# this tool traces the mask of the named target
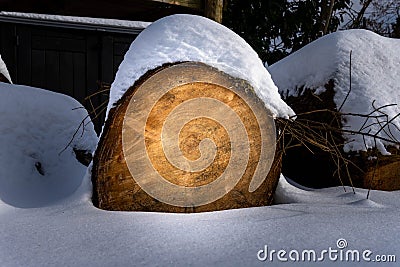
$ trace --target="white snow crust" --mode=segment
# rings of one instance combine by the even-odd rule
[[[192,15],[173,15],[161,19],[155,22],[148,27],[134,40],[120,65],[114,81],[111,87],[107,113],[126,91],[130,87],[143,75],[148,71],[168,63],[191,61],[202,62],[234,76],[248,81],[254,88],[256,93],[265,103],[274,116],[287,117],[295,113],[281,100],[278,90],[257,54],[243,39],[229,29],[213,21],[203,17]]]
[[[86,17],[70,16],[66,16],[46,14],[30,13],[14,12],[0,11],[0,15],[12,17],[25,18],[41,20],[58,21],[62,22],[81,23],[89,24],[93,25],[114,26],[132,28],[145,28],[152,23],[151,22],[133,21],[113,19],[98,18]]]

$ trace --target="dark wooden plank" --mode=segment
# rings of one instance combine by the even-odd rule
[[[124,56],[125,54],[128,50],[132,41],[128,40],[125,42],[118,42],[114,41],[113,54],[116,55],[120,56]]]
[[[113,77],[115,77],[115,75],[118,70],[118,68],[123,59],[131,44],[135,38],[137,36],[131,36],[127,37],[114,37],[113,50]]]
[[[85,54],[83,53],[73,53],[73,64],[74,68],[73,69],[74,79],[73,94],[76,99],[81,102],[83,102],[85,94],[86,86],[86,61]]]
[[[38,35],[33,35],[32,38],[32,48],[35,49],[41,49],[59,51],[80,52],[84,52],[86,49],[86,44],[85,40],[80,40],[65,38],[46,36],[46,37]]]
[[[112,36],[103,36],[102,39],[102,43],[101,60],[102,58],[101,65],[101,75],[102,81],[108,83],[112,83],[113,79],[114,79],[113,70],[114,67],[113,62],[113,53],[110,53],[110,51],[113,51],[114,45],[113,46],[113,41],[114,41]]]
[[[12,80],[15,81],[17,69],[16,58],[16,26],[8,23],[0,23],[0,53],[3,60],[6,65]]]
[[[37,26],[32,27],[31,32],[32,32],[32,36],[34,35],[51,37],[52,38],[60,38],[78,40],[85,40],[85,33],[81,31],[77,31],[77,30],[59,27],[51,27],[41,26],[37,25]]]
[[[121,63],[124,57],[122,56],[114,55],[113,64],[113,72],[114,78],[118,70],[119,66]]]
[[[111,84],[114,79],[114,65],[113,48],[113,44],[114,40],[113,36],[108,35],[102,36],[101,41],[101,52],[100,73],[100,82]],[[100,131],[105,117],[105,113],[100,107],[96,113],[97,118],[94,122],[96,126],[96,131]],[[98,95],[97,102],[94,103],[98,107],[102,105],[108,101],[108,92],[104,92]]]
[[[62,93],[59,86],[60,68],[59,53],[56,51],[45,51],[46,63],[45,61],[46,75],[46,84],[45,88],[48,89],[53,90],[57,92],[61,92]]]
[[[45,65],[46,67],[46,62],[45,51],[43,50],[32,50],[31,55],[32,53],[32,74],[31,85],[35,87],[44,88],[46,85],[46,70]]]
[[[29,85],[31,84],[31,71],[32,67],[31,62],[31,37],[30,28],[25,26],[17,26],[17,36],[18,40],[17,53],[17,69],[16,78],[13,82],[18,84]]]
[[[71,52],[60,52],[60,87],[61,91],[71,96],[75,97],[74,92],[74,74],[73,57],[73,53]]]
[[[101,54],[100,53],[101,42],[100,36],[92,34],[87,36],[86,57],[87,67],[86,78],[87,84],[84,92],[84,96],[88,99],[82,102],[91,114],[93,121],[95,125],[95,130],[99,133],[101,129],[102,122],[98,118],[94,119],[97,113],[92,110],[96,109],[101,103],[100,94],[95,94],[99,91],[99,86],[98,81],[101,80],[100,75],[101,72],[100,59]]]
[[[99,64],[100,62],[100,37],[93,35],[88,35],[86,41],[86,54],[87,70],[86,77],[87,83],[87,87],[84,92],[85,96],[93,95],[98,89],[98,85],[97,81],[99,80],[100,68]]]

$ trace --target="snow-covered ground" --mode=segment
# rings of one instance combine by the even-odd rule
[[[268,255],[271,250],[299,251],[301,260],[303,250],[315,250],[317,262],[299,261],[297,266],[397,266],[396,263],[368,263],[361,257],[365,250],[371,250],[366,259],[375,260],[376,256],[398,255],[400,250],[400,226],[398,222],[400,215],[400,192],[384,192],[372,191],[370,200],[366,200],[366,190],[357,189],[355,195],[348,189],[346,194],[342,188],[332,188],[320,190],[307,190],[292,186],[282,176],[276,195],[278,201],[285,203],[273,206],[193,214],[178,214],[135,212],[113,212],[99,210],[93,207],[89,199],[91,189],[88,175],[77,192],[59,203],[40,208],[22,209],[0,203],[0,266],[254,266],[287,266],[287,262],[280,262],[276,254],[262,262],[258,258],[258,253],[261,259],[266,256],[261,251],[268,245]],[[323,250],[330,250],[338,250],[332,254],[332,259],[353,250],[359,251],[360,261],[349,261],[337,259],[332,261],[326,253],[323,261],[318,261]],[[348,246],[340,250],[336,243],[340,239],[346,239]],[[287,261],[293,262],[287,253]]]
[[[4,62],[1,57],[1,54],[0,57],[0,73],[4,75],[4,77],[8,79],[8,81],[12,82],[11,81],[11,78],[9,74],[8,70],[5,63]]]
[[[395,118],[400,112],[400,40],[383,37],[366,30],[348,30],[333,33],[323,37],[306,46],[280,61],[270,66],[269,70],[275,83],[283,95],[298,95],[301,87],[314,89],[316,94],[325,90],[324,85],[331,79],[335,80],[335,93],[334,101],[339,109],[350,89],[350,52],[352,52],[351,77],[351,91],[341,111],[345,113],[368,114],[374,110],[373,103],[376,108],[391,104],[397,104],[380,110],[388,115],[388,120],[394,119],[391,126],[385,127],[385,131],[381,131],[379,135],[386,138],[392,138],[390,131],[395,139],[400,140],[400,117]],[[364,125],[364,118],[346,115],[343,127],[350,130],[358,131]],[[355,140],[346,144],[345,150],[366,150],[362,135],[347,135],[348,140]],[[374,124],[362,131],[372,134],[377,133],[382,125]],[[366,137],[365,141],[368,148],[375,146],[373,138]],[[386,153],[384,146],[385,142],[378,140],[377,145],[382,153]],[[371,115],[383,115],[379,112],[375,112]],[[370,120],[366,125],[375,121]]]

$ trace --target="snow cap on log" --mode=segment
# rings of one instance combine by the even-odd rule
[[[112,107],[135,82],[148,71],[161,66],[166,63],[172,63],[188,61],[202,62],[218,69],[232,76],[246,80],[253,86],[256,93],[275,117],[288,117],[294,114],[291,108],[284,103],[279,94],[278,90],[257,54],[243,39],[229,29],[213,21],[203,17],[191,15],[173,15],[156,21],[144,30],[133,42],[118,70],[115,80],[111,86],[110,97],[107,110],[107,114]]]
[[[285,96],[297,96],[305,91],[301,88],[313,90],[316,95],[325,91],[325,86],[331,79],[335,83],[334,88],[335,92],[334,101],[338,109],[346,99],[340,111],[344,113],[363,114],[368,114],[376,108],[391,104],[398,104],[379,110],[388,115],[389,120],[394,117],[392,124],[393,128],[380,131],[380,125],[374,124],[363,131],[372,134],[379,132],[379,136],[389,138],[386,134],[391,131],[396,139],[400,141],[400,131],[394,130],[395,127],[400,128],[400,117],[395,118],[400,111],[400,55],[399,50],[400,40],[387,38],[366,30],[349,30],[332,33],[317,40],[269,67],[269,71],[281,94]],[[362,135],[347,135],[348,141],[355,140],[345,144],[344,151],[358,151],[375,147],[374,137],[365,137],[365,143]],[[365,119],[360,117],[350,116],[343,116],[343,127],[348,130],[357,131],[363,127]],[[381,140],[377,140],[376,147],[384,154],[388,154],[385,147],[386,143]],[[350,52],[352,52],[351,77],[351,91],[349,95],[350,83]]]

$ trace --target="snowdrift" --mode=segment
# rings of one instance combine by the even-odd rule
[[[84,150],[92,153],[98,141],[92,124],[88,118],[85,121],[85,127],[78,130],[74,139],[74,134],[87,114],[86,110],[75,100],[67,96],[36,88],[0,83],[0,196],[1,200],[13,206],[20,207],[36,207],[48,205],[71,194],[79,187],[86,172],[87,167],[79,163],[73,150]]]
[[[283,160],[282,173],[302,184],[317,188],[337,185],[343,183],[359,187],[383,190],[400,190],[400,151],[398,145],[400,138],[400,54],[398,49],[400,40],[386,38],[365,30],[350,30],[333,33],[317,40],[270,67],[271,74],[285,100],[297,114],[297,123],[303,123],[304,131],[311,135],[310,140],[319,140],[320,147],[311,145],[312,154],[306,147],[297,147],[288,150]],[[314,125],[312,129],[321,134],[318,138],[310,129],[308,125]],[[329,149],[319,149],[329,142]]]
[[[400,196],[398,192],[386,192],[372,191],[370,200],[365,200],[366,192],[358,189],[356,194],[344,192],[342,188],[332,188],[320,190],[309,190],[292,185],[282,176],[275,196],[283,204],[272,206],[193,214],[175,214],[140,212],[112,212],[99,210],[93,207],[88,198],[83,202],[66,201],[52,206],[34,209],[18,209],[0,206],[0,236],[0,266],[124,266],[128,265],[157,266],[173,265],[178,266],[258,266],[262,265],[287,266],[288,262],[281,262],[276,258],[262,262],[257,257],[257,253],[267,245],[270,250],[314,250],[318,253],[330,247],[337,250],[336,240],[345,239],[348,244],[346,250],[372,250],[371,261],[375,261],[375,257],[381,255],[398,255],[400,247],[400,228],[398,223]],[[301,266],[335,266],[339,264],[350,266],[381,266],[383,263],[349,260],[338,260],[332,261],[326,256],[323,261],[289,261]],[[397,266],[395,262],[388,262],[383,266]]]
[[[396,139],[400,141],[400,131],[395,127],[400,128],[400,117],[395,118],[400,111],[400,40],[383,37],[366,30],[349,30],[336,32],[319,39],[278,62],[270,66],[269,70],[275,83],[278,87],[281,94],[285,96],[297,96],[303,93],[308,89],[313,91],[317,95],[325,91],[325,86],[332,78],[334,82],[334,102],[339,109],[350,89],[350,52],[352,52],[351,77],[351,91],[341,110],[344,113],[368,114],[374,110],[373,103],[375,107],[381,107],[390,104],[397,104],[380,110],[387,114],[394,125],[385,127],[385,131],[380,131],[379,136],[386,138],[392,138],[387,133],[392,132]],[[345,151],[358,151],[367,149],[376,146],[372,137],[365,137],[365,145],[362,135],[346,135],[347,142],[344,148]],[[364,125],[364,119],[351,116],[345,116],[342,122],[344,128],[356,131]],[[381,125],[374,124],[364,130],[373,135],[379,131]],[[377,147],[383,154],[387,154],[385,147],[386,143],[381,140],[377,140]],[[372,115],[377,115],[377,111]]]

